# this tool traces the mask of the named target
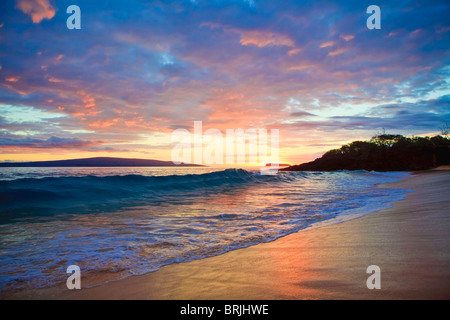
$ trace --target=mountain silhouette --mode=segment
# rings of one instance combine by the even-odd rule
[[[183,164],[177,165],[170,161],[165,161],[145,159],[116,158],[116,157],[93,157],[95,158],[72,159],[65,160],[47,161],[19,162],[8,162],[0,163],[0,167],[146,167],[175,166],[200,166],[202,165],[190,164]]]

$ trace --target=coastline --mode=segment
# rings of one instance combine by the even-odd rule
[[[448,167],[414,174],[403,180],[379,186],[416,190],[406,195],[406,199],[394,202],[392,207],[351,220],[335,224],[307,229],[285,236],[274,241],[228,252],[218,256],[163,267],[157,271],[112,282],[96,287],[70,291],[66,289],[64,283],[61,287],[2,294],[2,299],[186,299],[190,300],[205,299],[255,299],[259,300],[270,299],[450,299],[450,215],[448,211],[450,200],[447,196],[450,192],[450,171]],[[367,275],[366,268],[370,265],[378,265],[381,270],[381,290],[369,290],[366,286]]]

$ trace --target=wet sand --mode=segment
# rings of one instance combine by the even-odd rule
[[[166,266],[155,272],[108,283],[99,287],[69,291],[64,284],[57,288],[3,294],[4,299],[194,299],[290,299],[450,299],[450,167],[414,174],[405,180],[381,186],[415,190],[403,200],[394,203],[393,207],[342,223],[305,230],[286,236],[275,241],[229,252],[219,256],[183,263]],[[365,272],[369,265],[378,265],[381,270],[381,289],[369,290],[365,283],[370,275]]]

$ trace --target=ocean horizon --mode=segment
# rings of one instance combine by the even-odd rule
[[[165,265],[195,260],[270,241],[301,230],[326,223],[336,223],[381,210],[390,206],[392,202],[403,199],[408,191],[403,189],[379,188],[379,184],[397,181],[410,175],[406,172],[337,171],[333,172],[279,172],[274,175],[261,175],[259,168],[231,169],[208,167],[154,167],[98,168],[0,168],[0,290],[22,290],[63,285],[67,278],[66,268],[70,265],[78,265],[83,275],[83,287],[100,285],[108,281],[121,279],[154,271]]]

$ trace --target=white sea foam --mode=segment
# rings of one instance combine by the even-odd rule
[[[167,168],[145,170],[133,168],[121,169],[120,174],[112,167],[94,171],[82,169],[52,176],[48,171],[21,172],[20,178],[0,180],[0,289],[42,287],[64,283],[67,276],[66,269],[70,264],[80,265],[83,278],[90,274],[109,273],[113,279],[150,272],[170,263],[189,261],[272,240],[306,228],[340,222],[388,207],[390,203],[404,197],[407,190],[380,188],[375,185],[402,179],[407,173],[380,173],[360,171],[316,172],[281,172],[276,175],[261,175],[256,172],[232,169],[213,172],[212,168],[198,168],[189,175]]]

